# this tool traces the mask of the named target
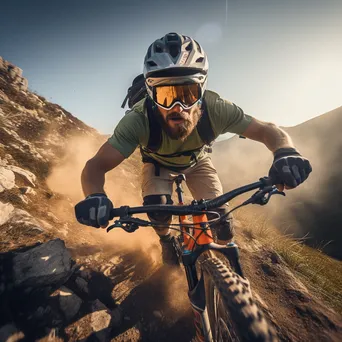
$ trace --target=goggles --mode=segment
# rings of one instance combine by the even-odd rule
[[[182,84],[168,85],[164,85],[153,87],[153,99],[156,104],[161,107],[168,110],[172,109],[177,103],[184,109],[189,109],[199,102],[203,95],[202,92],[202,86],[198,83],[191,83],[189,84]]]

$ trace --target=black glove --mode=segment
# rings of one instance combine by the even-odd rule
[[[273,180],[275,184],[284,184],[288,188],[294,188],[305,181],[308,177],[312,169],[309,160],[301,156],[297,150],[293,148],[281,148],[274,152],[274,160],[269,172],[269,177]]]
[[[79,223],[86,225],[91,226],[98,228],[101,226],[107,226],[109,221],[110,213],[113,208],[113,204],[107,197],[104,193],[95,193],[88,196],[82,201],[78,203],[75,207],[75,214],[77,219]]]

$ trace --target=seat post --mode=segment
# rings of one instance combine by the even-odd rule
[[[181,206],[184,202],[183,194],[184,192],[182,188],[182,181],[185,181],[186,179],[185,175],[184,174],[180,174],[174,178],[174,180],[176,184],[176,190],[175,190],[177,193],[179,204],[181,204]]]

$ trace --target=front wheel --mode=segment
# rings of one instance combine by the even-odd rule
[[[268,324],[262,312],[260,311],[252,297],[248,282],[238,275],[230,270],[224,263],[215,257],[207,259],[201,263],[204,278],[206,302],[213,342],[244,341],[272,342],[277,341],[274,329]]]

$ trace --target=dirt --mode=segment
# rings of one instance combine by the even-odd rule
[[[342,317],[326,306],[316,298],[308,290],[288,268],[282,260],[274,251],[265,249],[257,244],[252,248],[253,244],[242,236],[238,236],[237,240],[241,248],[241,257],[245,273],[257,298],[261,298],[261,305],[269,319],[276,327],[281,341],[340,341],[342,337]]]

